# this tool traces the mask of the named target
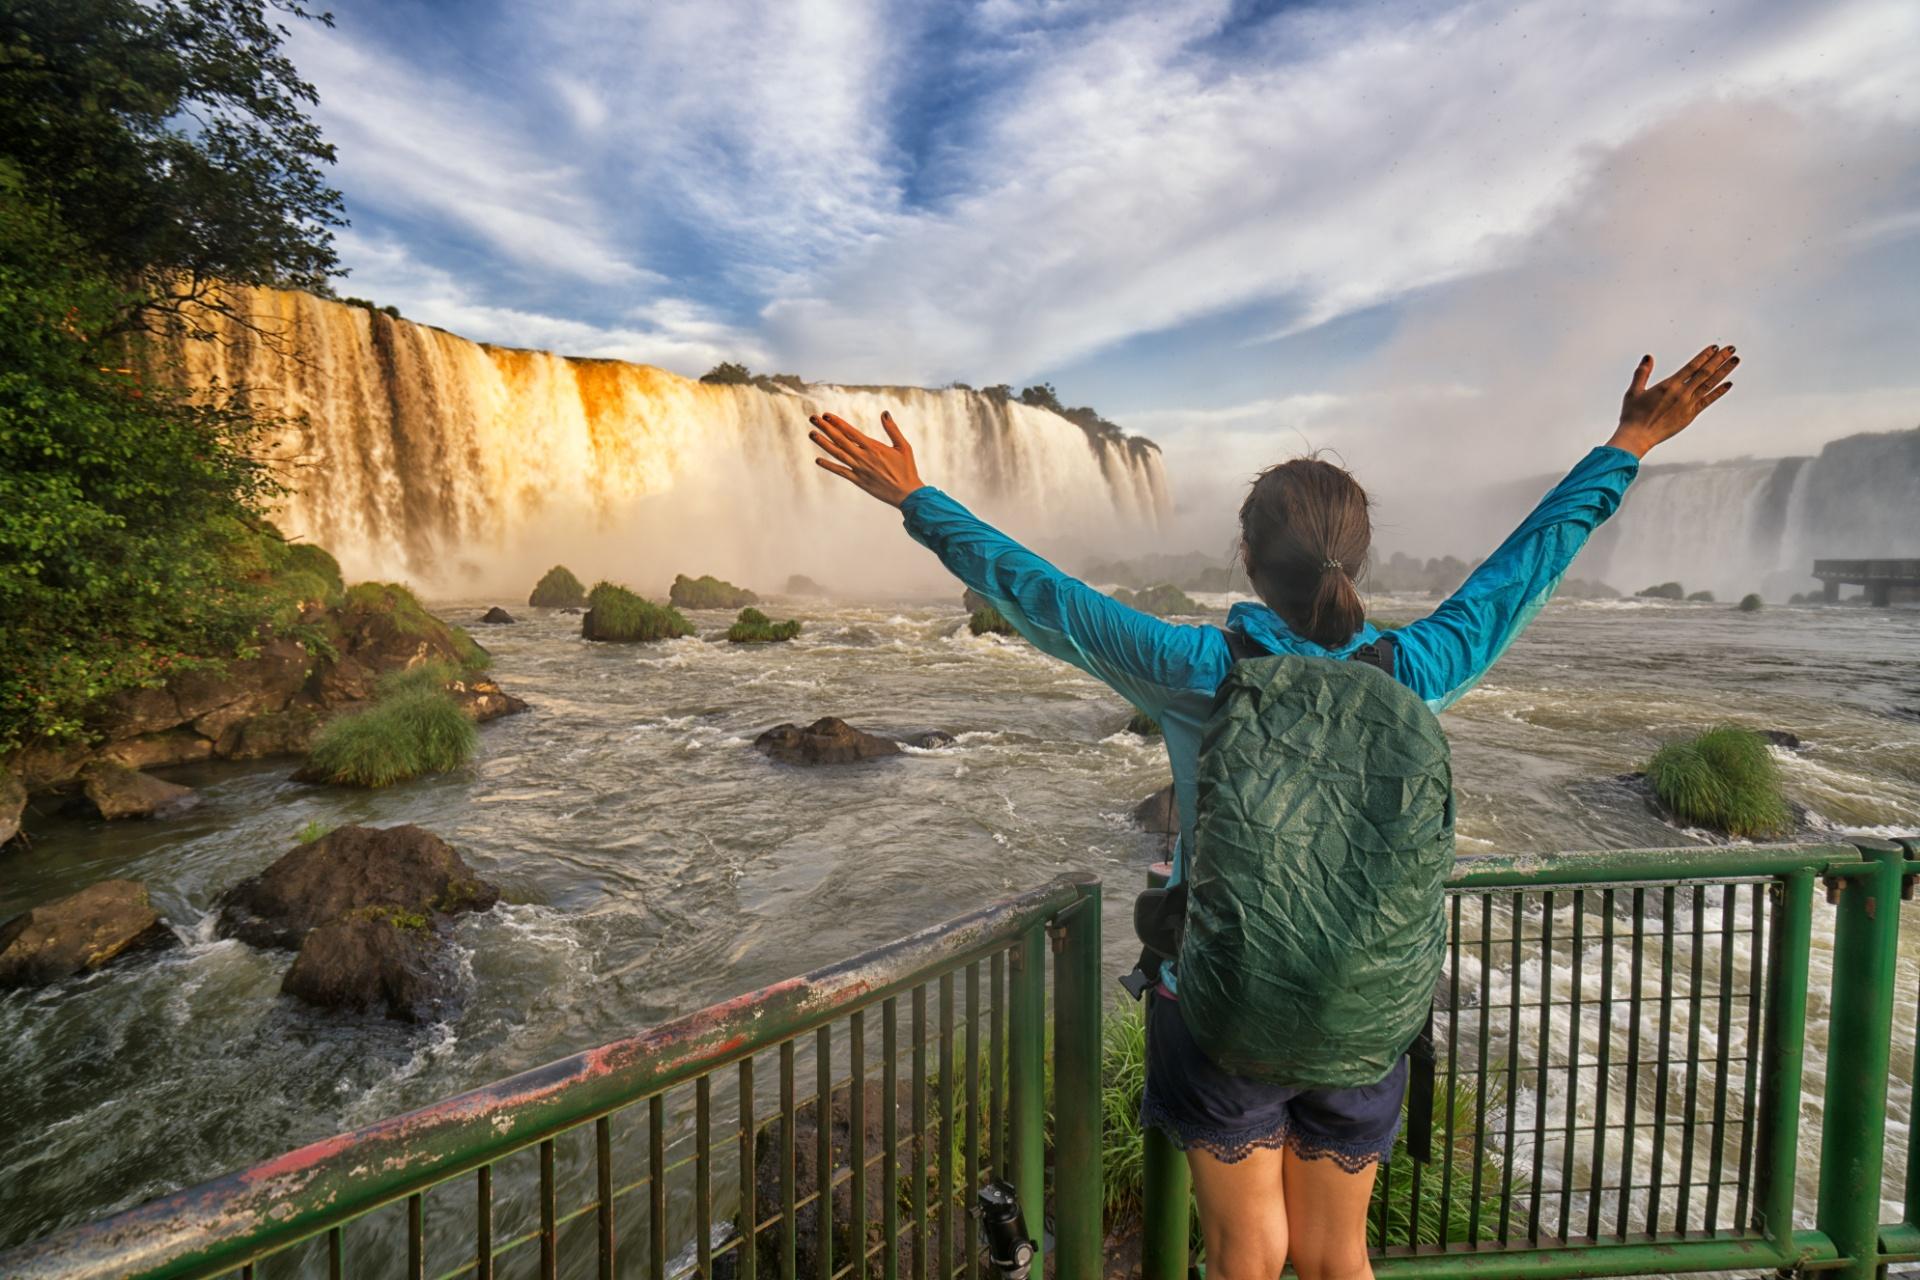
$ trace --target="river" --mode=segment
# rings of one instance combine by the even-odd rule
[[[473,630],[495,653],[495,675],[533,710],[484,727],[479,758],[459,773],[372,793],[294,784],[287,761],[188,767],[167,775],[201,788],[202,805],[174,819],[135,825],[42,817],[32,846],[0,856],[0,919],[109,875],[143,879],[183,946],[46,989],[0,994],[0,1248],[579,1049],[897,936],[1065,872],[1094,872],[1109,884],[1107,945],[1117,967],[1129,948],[1123,907],[1157,845],[1125,813],[1169,776],[1160,744],[1122,731],[1128,708],[1101,686],[1019,642],[970,636],[954,600],[872,605],[788,602],[807,630],[789,646],[715,644],[727,617],[696,613],[702,636],[653,646],[588,645],[571,615],[528,610],[516,625]],[[1791,797],[1808,809],[1809,836],[1920,831],[1920,609],[1777,608],[1744,615],[1728,607],[1620,601],[1552,604],[1485,682],[1443,717],[1455,747],[1460,853],[1674,845],[1705,839],[1662,822],[1618,775],[1638,767],[1664,737],[1724,719],[1798,733],[1806,748],[1778,754]],[[504,891],[505,905],[456,924],[469,995],[451,1023],[424,1028],[313,1013],[276,994],[290,957],[212,939],[209,908],[223,889],[282,855],[306,824],[415,822],[443,835]],[[957,744],[867,766],[810,770],[774,766],[750,747],[761,729],[829,713],[882,733],[944,728]],[[1903,938],[1902,1017],[1920,974],[1920,930]],[[1908,1118],[1907,1054],[1896,1051],[1895,1119]],[[1410,619],[1426,602],[1382,597],[1376,617]],[[469,624],[491,600],[442,603],[441,615]],[[1817,948],[1830,946],[1826,908],[1816,906]],[[1818,1088],[1820,1025],[1808,1081]]]

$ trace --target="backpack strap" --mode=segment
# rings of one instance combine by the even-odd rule
[[[1396,673],[1397,638],[1390,633],[1383,633],[1372,643],[1357,649],[1351,654],[1349,660],[1358,661],[1376,668],[1391,677]]]

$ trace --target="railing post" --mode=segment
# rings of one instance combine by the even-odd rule
[[[1909,1130],[1903,1205],[1903,1226],[1920,1227],[1920,1137]],[[1920,837],[1908,838],[1895,839],[1910,860],[1920,856]],[[1920,1068],[1920,1021],[1916,1021],[1916,1041],[1911,1047],[1913,1056],[1909,1065]],[[1902,896],[1904,901],[1909,892],[1907,877],[1902,878]]]
[[[1757,1180],[1753,1226],[1784,1251],[1791,1249],[1804,1062],[1814,874],[1801,869],[1782,876],[1772,891],[1772,918],[1765,961],[1766,989],[1758,1103]]]
[[[1833,1274],[1850,1280],[1873,1280],[1879,1269],[1879,1218],[1884,1157],[1887,1083],[1891,1054],[1891,1027],[1904,853],[1888,843],[1864,842],[1859,847],[1870,868],[1840,880],[1836,916],[1816,1226],[1832,1240],[1845,1264]]]
[[[1103,1269],[1103,1217],[1101,1030],[1102,1005],[1100,884],[1095,880],[1081,884],[1082,900],[1064,911],[1051,931],[1055,941],[1055,1223],[1057,1280],[1099,1280]]]
[[[1143,1183],[1142,1280],[1185,1280],[1188,1274],[1191,1197],[1190,1173],[1184,1154],[1157,1128],[1148,1128],[1143,1135]],[[1171,869],[1160,862],[1149,869],[1148,888],[1163,887]],[[1150,990],[1144,999],[1149,1002],[1155,998]]]
[[[1032,1273],[1045,1275],[1045,1173],[1044,1132],[1045,1002],[1046,956],[1044,928],[1038,925],[1023,934],[1012,950],[1010,972],[1008,1046],[1009,1051],[1007,1165],[1030,1234],[1037,1241]]]

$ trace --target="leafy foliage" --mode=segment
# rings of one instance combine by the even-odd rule
[[[998,609],[990,605],[986,605],[972,612],[969,621],[969,628],[972,635],[994,634],[1012,636],[1019,634],[1013,626]]]
[[[759,603],[759,597],[753,592],[708,575],[703,575],[697,579],[681,574],[675,577],[670,589],[670,603],[677,608],[706,609],[737,609]]]
[[[1681,822],[1717,830],[1733,837],[1762,838],[1780,835],[1791,829],[1792,816],[1783,794],[1778,769],[1765,738],[1750,729],[1722,724],[1691,739],[1670,742],[1660,748],[1645,768],[1648,780],[1661,804]]]
[[[364,711],[335,719],[323,729],[312,747],[308,767],[314,775],[332,783],[378,788],[420,776],[456,769],[472,757],[479,737],[474,723],[442,688],[415,685],[404,685]]]
[[[590,640],[623,642],[660,640],[694,635],[696,628],[674,608],[655,604],[622,587],[602,581],[594,587],[588,598],[589,608],[583,620],[583,636]]]
[[[540,607],[583,607],[587,598],[586,588],[574,574],[564,566],[556,565],[541,578],[529,596],[529,605]]]
[[[1757,593],[1749,593],[1740,600],[1738,607],[1739,612],[1757,612],[1764,608],[1764,602],[1762,596]]]
[[[767,615],[751,606],[740,612],[737,619],[727,632],[727,639],[734,643],[782,642],[791,640],[800,632],[802,625],[798,620],[789,620],[775,624]]]

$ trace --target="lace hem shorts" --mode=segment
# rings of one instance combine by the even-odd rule
[[[1329,1089],[1300,1089],[1229,1074],[1213,1064],[1194,1041],[1178,1010],[1176,999],[1159,986],[1147,998],[1147,1066],[1141,1113],[1142,1125],[1160,1128],[1183,1152],[1198,1148],[1227,1163],[1239,1162],[1256,1149],[1287,1149],[1301,1159],[1331,1159],[1346,1172],[1357,1172],[1389,1156],[1399,1132],[1409,1062],[1404,1056],[1382,1081],[1372,1085]]]

